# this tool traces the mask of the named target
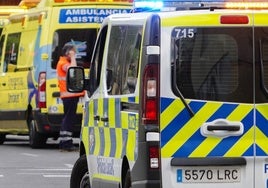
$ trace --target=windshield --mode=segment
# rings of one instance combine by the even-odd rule
[[[254,29],[254,33],[252,28],[246,27],[244,28],[174,28],[172,36],[172,50],[174,64],[172,72],[174,85],[177,87],[172,90],[179,89],[184,98],[219,101],[253,103],[254,99],[253,95],[256,95],[256,102],[263,102],[267,101],[268,81],[268,28],[259,27]],[[255,86],[255,93],[252,91]],[[253,38],[253,32],[255,35]]]

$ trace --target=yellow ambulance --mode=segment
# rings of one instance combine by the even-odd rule
[[[68,75],[69,91],[77,92],[86,89],[88,94],[85,104],[80,151],[80,156],[73,168],[71,179],[71,188],[83,187],[106,188],[252,188],[268,188],[268,5],[267,1],[253,0],[246,2],[242,0],[220,0],[216,2],[211,0],[185,1],[163,1],[163,11],[135,13],[120,15],[112,15],[105,19],[100,30],[92,58],[89,79],[82,79],[83,67],[71,68]],[[154,1],[154,8],[162,3]],[[145,4],[141,2],[134,3]]]
[[[132,2],[128,0],[113,1],[99,0],[23,0],[20,4],[21,7],[28,7],[27,13],[19,13],[9,16],[9,23],[4,27],[0,41],[0,139],[0,143],[4,143],[6,135],[11,134],[24,135],[29,133],[30,146],[34,148],[44,146],[48,137],[58,138],[63,114],[63,107],[59,91],[56,71],[56,67],[62,48],[67,42],[75,45],[78,51],[76,58],[79,65],[84,67],[88,70],[90,64],[90,60],[99,27],[104,18],[110,14],[119,13],[128,13],[132,7]],[[82,105],[81,99],[77,113],[77,118],[74,130],[74,136],[79,137],[81,127]]]

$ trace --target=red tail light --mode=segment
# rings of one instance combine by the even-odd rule
[[[157,146],[150,146],[149,149],[149,158],[150,168],[153,169],[158,169],[160,165],[159,154],[159,147]]]
[[[46,74],[45,72],[41,72],[39,75],[38,84],[38,107],[41,108],[46,108]]]
[[[143,84],[144,88],[143,95],[143,122],[145,124],[157,124],[158,126],[159,116],[159,64],[151,64],[146,66],[143,79]]]

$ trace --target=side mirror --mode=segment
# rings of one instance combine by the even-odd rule
[[[75,93],[82,92],[85,88],[85,80],[84,71],[83,67],[71,67],[68,69],[67,76],[67,91]]]

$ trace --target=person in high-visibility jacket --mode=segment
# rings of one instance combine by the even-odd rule
[[[59,146],[61,151],[72,151],[79,150],[73,144],[72,135],[72,131],[74,123],[74,119],[77,118],[76,114],[77,106],[79,99],[79,97],[84,95],[84,93],[71,93],[67,91],[66,82],[66,77],[67,71],[70,66],[77,66],[75,57],[76,55],[76,47],[73,45],[67,44],[66,43],[62,49],[62,55],[59,60],[57,66],[58,82],[60,90],[60,96],[63,102],[64,114],[60,131],[60,138],[59,136],[60,141]]]

